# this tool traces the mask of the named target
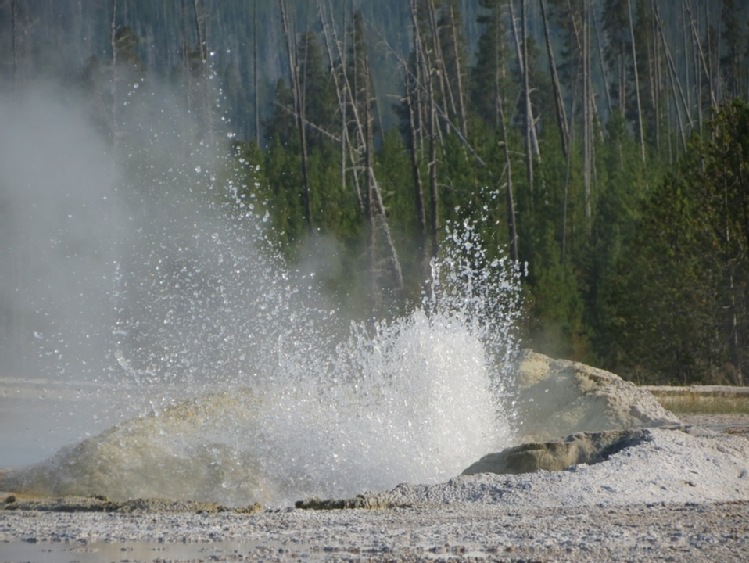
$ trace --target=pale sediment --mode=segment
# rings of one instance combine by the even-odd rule
[[[599,561],[604,560],[749,561],[749,433],[745,432],[747,417],[715,417],[719,426],[705,416],[681,421],[658,404],[650,394],[598,369],[527,353],[519,371],[523,417],[515,446],[487,455],[486,465],[438,484],[405,483],[390,489],[341,500],[303,500],[297,508],[265,509],[252,505],[227,508],[220,504],[177,500],[112,500],[102,497],[50,498],[8,497],[0,509],[0,560],[54,561],[56,556],[71,555],[82,563],[109,555],[109,546],[119,545],[129,560],[233,560],[284,561],[291,559],[320,560],[520,560]],[[12,484],[11,475],[0,480]]]
[[[30,515],[1,516],[0,531],[5,536],[11,526],[27,543],[0,544],[0,560],[17,560],[9,557],[22,551],[26,560],[35,560],[32,553],[72,553],[79,562],[99,560],[113,545],[120,559],[156,561],[173,560],[178,552],[184,560],[269,561],[307,560],[350,561],[476,560],[601,561],[605,560],[746,561],[749,557],[749,502],[730,503],[602,506],[508,509],[500,505],[469,504],[384,510],[280,511],[245,516],[233,514],[155,514],[147,516],[95,513],[83,514],[37,513]]]
[[[75,550],[77,560],[86,562],[85,553],[100,554],[112,543],[123,546],[130,560],[161,560],[189,555],[195,559],[283,561],[298,558],[310,560],[453,560],[471,558],[478,560],[513,560],[598,561],[608,559],[697,561],[712,560],[737,561],[749,559],[749,440],[746,435],[728,435],[695,429],[646,429],[643,440],[610,455],[605,461],[591,465],[577,465],[563,471],[542,471],[517,475],[484,474],[458,477],[437,485],[403,484],[387,492],[362,494],[361,506],[377,507],[327,510],[278,509],[244,514],[193,504],[132,503],[129,510],[107,511],[106,499],[98,499],[99,512],[47,512],[23,509],[23,498],[16,499],[17,509],[0,511],[0,560],[34,560],[35,550]]]

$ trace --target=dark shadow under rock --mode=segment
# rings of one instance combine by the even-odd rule
[[[297,501],[295,505],[297,509],[314,510],[356,509],[368,509],[373,510],[408,507],[410,505],[398,505],[385,501],[381,500],[374,496],[357,495],[356,497],[349,499],[329,499],[311,498]]]
[[[543,470],[550,471],[560,471],[576,465],[600,463],[612,455],[628,447],[639,444],[650,439],[650,433],[645,429],[631,429],[597,432],[582,432],[570,435],[564,438],[543,442],[533,442],[511,447],[497,453],[488,454],[462,472],[464,476],[482,473],[509,474],[519,474]]]

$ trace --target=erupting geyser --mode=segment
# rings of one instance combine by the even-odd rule
[[[66,331],[65,318],[55,318],[56,378],[85,379],[115,401],[114,410],[150,403],[147,414],[121,423],[13,476],[14,486],[65,494],[103,494],[113,498],[165,496],[241,504],[249,502],[280,504],[308,496],[346,496],[408,482],[431,483],[454,476],[485,454],[505,446],[511,433],[505,397],[508,364],[516,348],[512,330],[519,310],[518,274],[508,262],[487,259],[471,223],[450,227],[425,298],[400,317],[364,323],[351,322],[337,304],[324,297],[312,274],[302,274],[283,262],[266,239],[266,213],[257,202],[220,197],[236,191],[230,181],[219,181],[222,162],[188,147],[161,148],[163,134],[146,136],[153,159],[148,170],[127,171],[127,162],[117,168],[126,180],[78,206],[119,205],[118,221],[99,226],[107,236],[94,231],[57,255],[57,276],[72,287],[43,296],[51,310],[76,315],[68,306],[81,307],[82,278],[87,283],[85,305],[109,312],[92,318],[100,325],[75,326],[76,335]],[[69,360],[79,342],[95,336],[100,357]],[[99,277],[92,281],[79,257],[86,250]],[[6,177],[2,188],[8,201],[18,187]],[[55,236],[66,238],[65,221]],[[80,184],[92,188],[83,170]],[[70,408],[87,409],[82,401]]]

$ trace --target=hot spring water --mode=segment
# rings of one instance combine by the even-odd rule
[[[301,269],[285,263],[267,240],[267,213],[251,200],[215,197],[215,193],[235,193],[231,182],[217,179],[220,159],[206,163],[193,150],[189,159],[163,163],[149,174],[149,185],[123,193],[133,173],[120,169],[118,182],[79,181],[72,169],[68,197],[71,220],[63,220],[52,238],[55,272],[45,272],[63,288],[31,288],[18,292],[49,312],[45,331],[36,332],[41,355],[54,358],[46,377],[64,390],[68,382],[83,380],[91,391],[69,402],[69,408],[97,432],[102,420],[121,421],[103,432],[78,441],[16,476],[24,485],[42,492],[107,495],[111,498],[158,496],[211,500],[236,505],[252,502],[279,504],[310,496],[340,497],[391,487],[401,482],[434,483],[456,475],[486,453],[502,447],[510,439],[511,427],[505,400],[508,364],[514,351],[513,328],[519,309],[517,276],[507,262],[487,261],[471,222],[449,230],[440,259],[433,264],[429,294],[402,317],[365,323],[350,322],[343,310],[320,290],[313,262]],[[92,208],[112,214],[86,235],[79,233],[74,214]],[[100,192],[94,202],[78,190],[93,183]],[[45,249],[51,244],[46,236],[25,238]],[[54,201],[37,203],[53,214]],[[17,208],[31,212],[35,207],[20,201]],[[2,458],[0,466],[13,466],[14,459]]]

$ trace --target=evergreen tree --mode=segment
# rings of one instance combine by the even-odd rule
[[[514,100],[517,93],[517,87],[512,85],[507,75],[508,48],[505,40],[506,34],[504,27],[502,9],[506,0],[480,0],[479,4],[483,9],[483,13],[479,17],[477,22],[483,26],[483,31],[479,39],[475,63],[471,69],[471,79],[470,96],[472,111],[482,122],[490,124],[497,132],[500,128],[500,114],[503,110],[499,105],[502,100]]]
[[[275,84],[274,103],[269,117],[263,121],[263,129],[265,133],[266,142],[270,145],[276,143],[280,146],[298,149],[298,137],[296,129],[296,122],[293,112],[293,95],[287,83],[280,78]]]
[[[335,93],[332,86],[331,74],[326,67],[317,35],[311,32],[303,33],[299,41],[297,50],[298,58],[297,63],[301,70],[300,74],[303,108],[303,114],[307,123],[307,131],[308,146],[311,151],[329,140],[325,138],[325,133],[333,129],[336,104],[335,99]]]
[[[744,344],[749,333],[749,221],[749,180],[746,171],[749,160],[749,105],[736,101],[720,110],[711,124],[710,135],[704,139],[695,137],[690,144],[689,150],[673,175],[656,189],[645,208],[631,249],[621,264],[623,280],[616,298],[621,317],[613,336],[622,343],[623,365],[637,366],[647,380],[689,382],[706,381],[743,384],[749,359]]]

